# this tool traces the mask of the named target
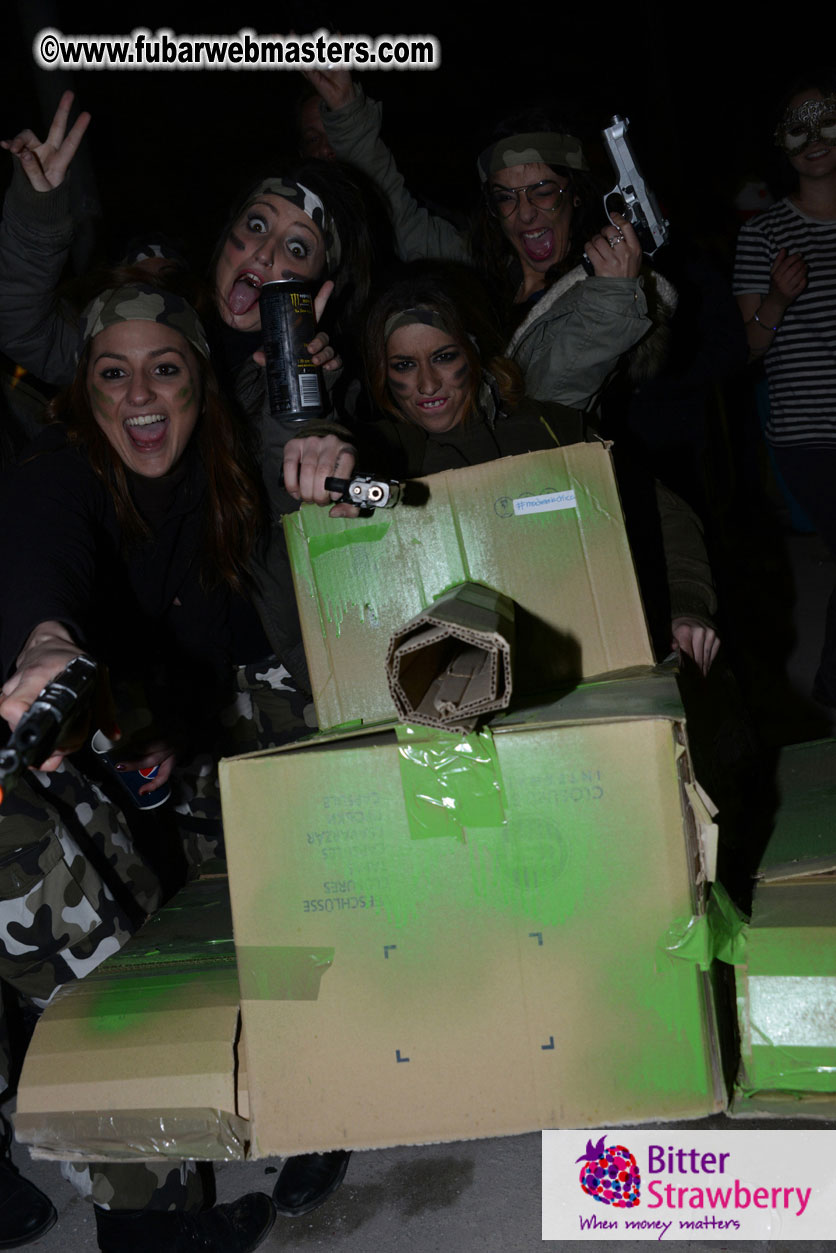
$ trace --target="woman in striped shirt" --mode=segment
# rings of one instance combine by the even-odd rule
[[[791,92],[775,133],[776,144],[783,150],[786,170],[793,178],[794,190],[770,210],[743,226],[739,237],[735,268],[735,291],[745,324],[751,359],[764,358],[769,385],[770,412],[765,431],[779,469],[799,503],[806,509],[832,553],[836,556],[836,252],[836,80],[824,79]],[[836,588],[828,608],[826,639],[813,694],[823,704],[836,710]]]

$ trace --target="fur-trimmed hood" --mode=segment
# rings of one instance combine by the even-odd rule
[[[644,292],[652,325],[643,337],[625,355],[631,381],[636,385],[656,375],[661,369],[667,356],[670,337],[670,323],[677,307],[678,295],[672,283],[660,273],[645,265],[638,281]],[[575,287],[590,278],[583,266],[578,265],[554,282],[533,305],[512,336],[506,349],[506,355],[513,358],[518,346],[533,327],[564,297]]]

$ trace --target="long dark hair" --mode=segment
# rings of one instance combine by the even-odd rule
[[[406,309],[425,307],[437,311],[468,362],[471,380],[471,403],[465,421],[472,416],[483,370],[487,370],[495,379],[502,404],[510,413],[523,397],[523,376],[515,363],[502,355],[503,336],[495,318],[491,316],[486,291],[478,276],[470,267],[455,264],[416,262],[402,268],[399,274],[377,296],[366,319],[363,340],[363,354],[367,383],[374,402],[378,409],[403,420],[403,416],[389,389],[385,328],[390,317]]]
[[[519,282],[519,261],[515,250],[502,229],[500,221],[489,209],[486,184],[472,226],[472,249],[475,265],[489,277],[498,298],[506,308],[513,301]],[[571,197],[572,213],[567,254],[553,265],[545,276],[546,287],[580,263],[585,244],[600,228],[604,220],[601,193],[591,173],[551,164],[551,169],[568,180],[567,196]],[[541,109],[529,109],[510,115],[498,124],[489,140],[491,144],[518,134],[533,132],[577,133],[577,126],[555,122]]]
[[[260,483],[250,466],[235,425],[221,397],[212,366],[199,352],[192,350],[202,390],[202,409],[193,438],[207,479],[208,498],[205,516],[205,547],[202,576],[208,585],[224,581],[236,592],[243,592],[248,582],[247,567],[253,546],[265,518]],[[110,491],[125,548],[150,537],[149,529],[133,501],[123,461],[95,420],[89,400],[86,378],[91,346],[89,342],[81,357],[72,383],[53,399],[47,409],[48,420],[62,424],[70,443],[82,449],[96,475]]]

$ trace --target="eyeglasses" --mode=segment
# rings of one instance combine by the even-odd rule
[[[488,207],[495,216],[507,218],[513,215],[520,206],[520,193],[524,193],[528,204],[537,209],[551,211],[558,207],[567,188],[561,186],[552,180],[544,180],[536,183],[513,188],[506,188],[494,185],[489,188],[487,199]]]

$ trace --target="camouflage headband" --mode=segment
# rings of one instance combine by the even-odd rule
[[[589,169],[580,140],[572,135],[555,132],[531,132],[506,137],[485,149],[478,158],[477,164],[480,180],[483,184],[497,171],[519,165],[542,163],[551,167],[563,167],[584,172]]]
[[[427,325],[445,333],[454,334],[445,321],[441,313],[434,309],[424,306],[402,310],[391,315],[386,321],[384,327],[384,343],[386,343],[395,330],[411,325],[420,324]]]
[[[209,348],[202,325],[194,309],[179,295],[159,287],[141,284],[131,284],[104,291],[88,305],[82,316],[82,333],[85,346],[96,334],[111,326],[128,321],[144,321],[161,323],[180,333],[205,358],[209,358]]]
[[[302,184],[291,180],[272,178],[264,181],[255,188],[247,199],[247,206],[260,195],[267,194],[282,196],[289,200],[314,222],[323,236],[326,258],[326,265],[329,272],[333,272],[339,264],[341,256],[341,244],[333,217],[326,209],[321,199],[313,192]]]

